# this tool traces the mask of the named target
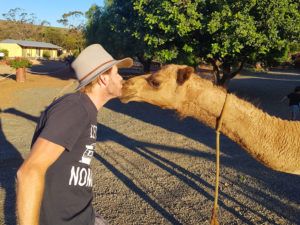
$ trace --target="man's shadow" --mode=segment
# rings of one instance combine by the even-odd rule
[[[18,150],[8,141],[3,131],[1,117],[0,118],[0,186],[5,192],[4,207],[3,205],[4,211],[4,223],[7,225],[13,225],[17,224],[16,211],[16,184],[15,180],[17,171],[23,161],[22,157]]]

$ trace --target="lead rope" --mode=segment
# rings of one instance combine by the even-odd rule
[[[63,87],[59,92],[53,99],[53,101],[54,101],[64,93],[65,93],[66,90],[74,84],[77,83],[77,80],[75,80],[71,82],[64,86]]]
[[[212,212],[210,224],[213,225],[219,225],[218,218],[218,198],[219,184],[220,166],[220,132],[222,125],[223,117],[226,106],[228,101],[227,100],[228,94],[226,94],[225,100],[220,116],[217,120],[216,133],[216,174],[215,187],[214,202],[214,206],[212,210]]]

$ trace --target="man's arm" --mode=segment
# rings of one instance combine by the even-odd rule
[[[17,207],[19,222],[20,225],[39,225],[39,220],[40,209],[44,188],[45,176],[46,172],[50,165],[52,165],[64,151],[64,147],[61,146],[42,138],[38,138],[34,144],[32,148],[31,152],[29,156],[24,162],[21,166],[17,173]]]

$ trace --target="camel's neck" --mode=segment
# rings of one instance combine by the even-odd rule
[[[251,104],[228,93],[226,107],[224,111],[222,127],[220,131],[241,146],[256,159],[271,168],[277,170],[285,172],[300,174],[300,122],[295,122],[285,121],[269,115],[258,109]],[[215,129],[217,119],[220,115],[225,101],[226,93],[221,89],[210,84],[207,88],[203,88],[199,89],[197,85],[197,78],[189,87],[187,94],[187,99],[183,102],[182,106],[178,108],[178,112],[183,116],[190,116],[196,118],[210,127]]]

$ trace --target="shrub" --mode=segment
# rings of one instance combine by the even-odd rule
[[[4,59],[8,57],[9,51],[6,49],[0,49],[0,53],[4,53]]]
[[[9,60],[8,63],[8,65],[12,66],[11,67],[16,69],[21,68],[27,68],[32,66],[32,65],[31,61],[26,58],[18,57],[17,58]]]
[[[49,51],[48,50],[44,50],[46,51],[43,51],[43,58],[46,58],[48,61],[50,59],[51,55]]]

